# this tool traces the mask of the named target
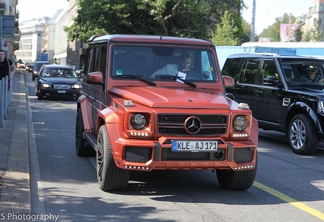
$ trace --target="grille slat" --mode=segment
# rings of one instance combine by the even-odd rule
[[[199,119],[201,123],[201,127],[199,131],[193,134],[199,136],[203,135],[210,136],[217,136],[225,134],[227,129],[227,115],[202,115],[186,114],[182,115],[172,114],[158,114],[157,117],[158,126],[158,130],[159,134],[168,135],[191,135],[194,133],[188,133],[188,130],[185,129],[186,125],[185,123],[188,118],[193,116]]]

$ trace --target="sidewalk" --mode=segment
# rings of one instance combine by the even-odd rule
[[[0,129],[0,220],[9,221],[9,215],[16,215],[18,216],[30,214],[30,201],[30,184],[28,150],[28,129],[27,125],[28,119],[26,103],[26,89],[24,75],[28,75],[26,71],[22,70],[18,70],[13,79],[12,99],[11,100],[7,118],[4,122],[4,127]],[[18,221],[24,221],[23,219]]]

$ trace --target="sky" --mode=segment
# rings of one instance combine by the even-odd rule
[[[290,14],[291,12],[293,16],[298,17],[302,15],[307,14],[309,8],[313,6],[315,0],[260,0],[256,0],[255,23],[255,34],[259,34],[271,24],[275,23],[275,18],[282,17],[285,13]],[[252,23],[252,18],[253,0],[244,0],[246,6],[247,5],[248,9],[243,10],[242,15],[245,20],[250,24]]]
[[[17,7],[18,10],[19,8],[19,22],[25,21],[27,20],[31,20],[34,18],[40,18],[45,16],[49,17],[53,17],[59,9],[67,9],[68,7],[69,2],[66,0],[19,0]]]

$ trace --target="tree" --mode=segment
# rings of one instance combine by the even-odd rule
[[[68,40],[71,41],[77,39],[82,42],[86,42],[92,35],[103,34],[141,34],[166,35],[199,38],[209,40],[211,35],[211,30],[215,30],[216,24],[220,22],[220,18],[226,10],[230,10],[235,25],[239,30],[235,35],[239,36],[244,32],[241,23],[240,11],[244,0],[151,0],[79,0],[77,2],[78,9],[77,10],[78,15],[74,19],[74,23],[69,27],[65,27],[65,31],[68,33]]]
[[[163,34],[160,30],[160,26],[146,10],[138,8],[138,5],[136,1],[120,0],[79,0],[77,3],[78,8],[77,10],[78,16],[74,18],[74,22],[71,27],[66,27],[65,30],[68,34],[67,38],[71,41],[77,39],[82,42],[86,42],[92,35],[105,34],[109,33],[112,34],[118,33],[122,34],[126,33],[141,34]]]
[[[238,39],[234,37],[234,33],[237,31],[237,27],[233,27],[232,22],[231,14],[227,11],[226,10],[224,14],[221,18],[221,23],[219,24],[217,24],[217,28],[215,32],[212,32],[212,39],[213,44],[218,45],[228,45],[233,46],[237,45],[238,41]]]
[[[249,42],[250,40],[251,29],[251,25],[245,20],[242,17],[242,22],[243,32],[238,38],[239,45],[240,45],[245,42]]]
[[[283,24],[298,24],[301,26],[302,24],[297,21],[296,16],[295,18],[292,14],[291,16],[286,13],[281,17],[277,17],[272,25],[269,26],[261,32],[260,37],[269,37],[271,38],[273,42],[279,42],[281,41],[280,34],[280,25]],[[297,41],[301,41],[302,37],[302,33],[300,29],[298,29],[296,33]]]
[[[303,37],[303,41],[308,42],[317,42],[322,41],[323,33],[321,29],[321,27],[320,27],[318,22],[316,22],[314,28],[313,26],[310,30],[306,31],[305,35]]]

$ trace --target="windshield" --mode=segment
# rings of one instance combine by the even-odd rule
[[[41,76],[44,77],[56,77],[73,78],[77,78],[77,76],[73,69],[59,68],[46,68],[42,71]]]
[[[135,75],[151,81],[180,81],[179,78],[184,80],[193,81],[217,81],[217,75],[211,52],[208,48],[202,48],[202,49],[190,47],[169,47],[143,46],[120,46],[120,45],[113,48],[112,68],[111,72],[112,78],[124,79],[126,78],[119,78],[123,75]],[[175,76],[178,78],[168,78],[171,77]]]
[[[309,84],[313,85],[324,84],[324,60],[316,59],[298,59],[300,60],[283,59],[281,63],[282,69],[287,81],[291,84],[294,85],[302,85]]]

